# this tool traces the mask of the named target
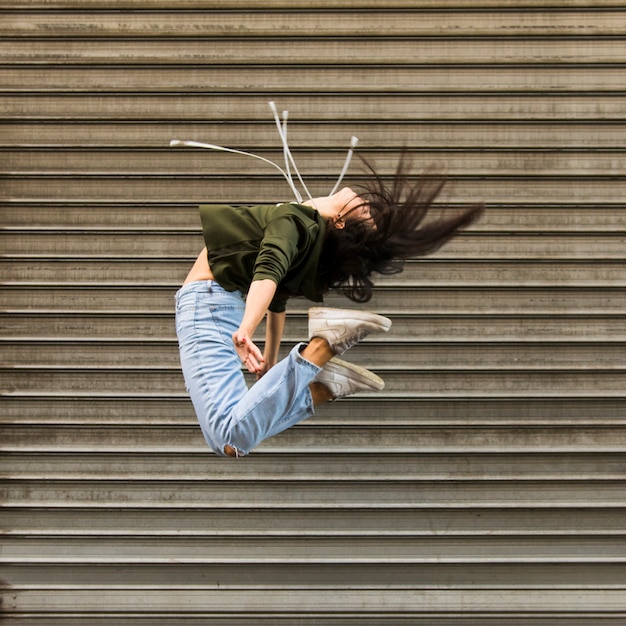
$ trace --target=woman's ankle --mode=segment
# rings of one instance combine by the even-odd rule
[[[317,366],[322,367],[336,355],[329,344],[325,339],[313,337],[301,352],[302,357]]]
[[[321,383],[314,381],[309,385],[313,402],[316,406],[333,400],[333,396],[331,391],[326,386]]]

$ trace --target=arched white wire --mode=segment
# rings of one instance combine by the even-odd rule
[[[282,174],[292,191],[297,201],[301,203],[303,199],[293,180],[291,169],[292,168],[307,196],[313,203],[313,198],[302,178],[289,148],[287,138],[287,130],[288,112],[284,109],[282,123],[275,104],[272,100],[269,105],[273,113],[283,148],[285,163],[285,170],[269,159],[253,153],[221,146],[214,144],[195,141],[174,139],[170,140],[170,147],[190,147],[214,150],[247,156],[260,160],[274,167]],[[358,137],[352,136],[350,148],[338,179],[329,195],[333,195],[337,190],[349,167],[354,150],[358,143]]]

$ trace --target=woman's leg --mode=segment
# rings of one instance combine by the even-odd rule
[[[178,292],[176,322],[182,367],[186,385],[207,443],[220,456],[234,449],[236,454],[246,454],[263,440],[314,414],[313,401],[309,385],[333,354],[326,341],[315,338],[308,346],[300,345],[293,349],[287,357],[277,364],[248,390],[239,359],[232,342],[232,334],[239,326],[245,307],[240,295],[224,291],[217,283],[205,281],[187,284]]]
[[[313,382],[336,352],[334,342],[346,349],[369,332],[380,332],[377,326],[384,317],[348,311],[341,314],[339,324],[331,319],[322,329],[318,321],[316,333],[307,344],[298,345],[248,390],[239,359],[231,337],[240,325],[245,307],[240,294],[227,292],[215,282],[204,281],[185,284],[176,295],[176,323],[182,368],[186,384],[207,443],[218,455],[237,456],[246,454],[265,439],[277,434],[312,415],[316,404],[360,390],[380,388],[381,380],[370,372],[349,364],[339,365],[336,361],[328,374],[325,369],[318,382]],[[323,383],[327,380],[335,388],[333,393]],[[329,318],[338,313],[329,309]]]
[[[226,292],[216,283],[209,281],[199,281],[185,284],[176,295],[176,322],[181,364],[187,390],[192,401],[203,434],[209,447],[218,454],[223,454],[223,438],[220,434],[227,425],[227,420],[233,408],[247,392],[247,387],[241,368],[241,364],[232,344],[231,334],[238,326],[244,310],[244,302],[240,294]]]

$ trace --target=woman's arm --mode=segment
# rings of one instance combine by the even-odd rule
[[[243,319],[239,328],[233,335],[233,343],[243,363],[249,372],[259,374],[266,370],[265,360],[260,350],[253,342],[251,338],[259,324],[267,312],[276,292],[277,286],[275,282],[269,279],[263,279],[252,282],[246,298],[246,305]]]
[[[266,341],[264,353],[265,363],[264,362],[263,374],[278,362],[278,355],[285,325],[286,316],[286,312],[276,313],[268,310],[266,324]]]

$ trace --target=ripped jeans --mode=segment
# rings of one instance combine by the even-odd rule
[[[215,281],[199,281],[186,284],[176,293],[176,326],[183,374],[202,432],[209,447],[220,456],[227,456],[224,451],[225,445],[234,448],[238,456],[246,455],[265,439],[277,434],[312,415],[314,411],[309,385],[321,369],[301,356],[302,344],[295,346],[288,355],[249,388],[245,381],[240,361],[232,340],[232,334],[239,328],[244,312],[245,302],[240,292],[228,292]]]

